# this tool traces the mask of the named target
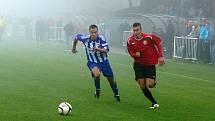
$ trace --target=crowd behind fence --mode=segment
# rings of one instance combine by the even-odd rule
[[[178,58],[184,59],[195,60],[202,61],[208,63],[215,64],[215,43],[211,41],[205,43],[204,41],[202,44],[202,40],[198,39],[200,38],[186,37],[179,37],[175,36],[174,39],[174,46],[173,50],[174,52],[173,57]]]
[[[207,20],[203,17],[201,21],[193,20],[184,21],[184,19],[176,19],[181,21],[179,22],[174,22],[175,18],[169,19],[169,15],[165,20],[165,16],[157,16],[153,15],[147,16],[146,15],[142,17],[122,18],[105,18],[98,20],[91,18],[86,19],[87,17],[81,21],[76,21],[75,23],[72,18],[75,16],[63,18],[59,17],[55,18],[54,17],[46,18],[6,18],[8,19],[1,18],[0,26],[5,25],[4,33],[8,36],[19,37],[27,37],[34,40],[41,41],[47,40],[52,41],[65,41],[67,38],[72,39],[66,36],[65,26],[69,23],[68,21],[72,20],[73,22],[71,33],[70,35],[74,37],[75,34],[80,32],[83,33],[88,33],[88,28],[90,24],[94,24],[98,25],[99,33],[105,36],[109,44],[109,45],[127,50],[126,48],[127,40],[128,36],[132,34],[131,30],[132,28],[131,26],[133,22],[139,21],[142,25],[144,32],[148,33],[152,33],[160,37],[163,41],[163,45],[164,55],[168,58],[173,58],[171,57],[179,58],[195,60],[206,60],[215,64],[215,20]],[[180,22],[184,22],[184,27],[179,31],[175,31],[178,29],[177,26],[182,25]],[[2,29],[1,29],[0,40],[2,37]],[[6,22],[6,24],[2,24]]]

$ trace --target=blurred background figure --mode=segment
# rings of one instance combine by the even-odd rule
[[[56,22],[57,31],[56,32],[56,36],[57,40],[62,40],[62,29],[61,29],[63,26],[63,18],[61,17],[60,16]]]
[[[5,21],[4,17],[0,16],[0,40],[2,40],[2,39],[6,25],[6,19]]]
[[[69,50],[70,50],[71,46],[72,42],[71,44],[72,38],[72,36],[74,32],[74,27],[72,21],[69,22],[69,23],[64,26],[65,36],[66,38],[65,39],[66,49]]]
[[[119,25],[119,29],[120,35],[119,33],[121,43],[125,42],[123,40],[123,32],[126,31],[130,31],[131,29],[131,27],[126,20]]]
[[[166,46],[167,54],[167,58],[170,59],[171,59],[173,55],[172,50],[173,52],[173,43],[174,39],[175,29],[173,24],[171,20],[167,20],[168,25],[167,25],[166,40],[164,42],[165,48]]]

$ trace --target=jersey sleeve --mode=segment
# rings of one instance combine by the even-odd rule
[[[84,43],[88,38],[88,36],[83,34],[76,34],[75,39],[76,40],[80,41]]]
[[[104,37],[100,35],[101,44],[101,48],[107,49],[109,52],[109,47],[107,42],[105,38],[106,37]]]
[[[154,35],[152,35],[152,39],[154,43],[156,48],[157,48],[158,52],[158,56],[161,57],[163,57],[162,49],[162,45],[161,40],[160,38]]]
[[[127,48],[128,52],[132,58],[135,58],[136,57],[136,53],[134,49],[132,43],[133,45],[131,38],[129,37],[127,41]]]

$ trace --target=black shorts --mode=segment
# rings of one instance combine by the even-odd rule
[[[133,68],[135,72],[135,80],[139,79],[140,78],[150,78],[155,80],[156,78],[156,70],[155,65],[147,65],[139,64],[135,62],[134,61],[134,65]]]

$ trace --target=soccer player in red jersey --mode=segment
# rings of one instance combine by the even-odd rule
[[[135,72],[135,79],[138,83],[142,91],[147,98],[151,101],[152,105],[150,108],[158,108],[159,106],[158,104],[152,95],[149,89],[147,88],[151,88],[155,87],[156,83],[156,69],[155,65],[159,63],[160,66],[164,65],[164,61],[162,53],[161,41],[160,38],[152,34],[147,34],[142,32],[142,28],[140,23],[134,23],[133,26],[133,35],[132,35],[128,38],[127,47],[128,51],[130,55],[134,60],[134,63],[133,68]]]

